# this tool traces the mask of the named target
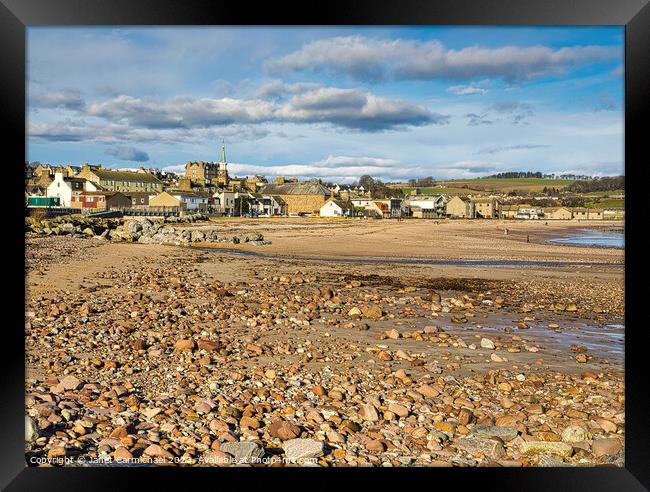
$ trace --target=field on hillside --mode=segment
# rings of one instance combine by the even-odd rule
[[[604,198],[596,200],[587,202],[584,205],[588,208],[625,208],[625,199],[614,199]]]
[[[479,178],[475,179],[440,181],[433,187],[422,187],[418,188],[421,194],[437,194],[441,193],[461,195],[472,194],[483,192],[501,192],[506,193],[511,191],[536,192],[541,192],[545,187],[549,188],[564,189],[576,181],[568,180],[537,178]],[[403,193],[408,194],[414,187],[395,185],[389,185],[389,187],[399,187]]]
[[[545,187],[552,188],[563,189],[571,185],[575,181],[571,180],[548,179],[540,178],[483,178],[479,179],[457,180],[440,182],[441,186],[452,188],[465,187],[477,190],[486,191],[490,191],[507,192],[517,190],[532,192],[537,192],[542,191]]]
[[[440,186],[434,187],[422,187],[418,188],[420,194],[440,194],[459,195],[463,195],[474,194],[482,192],[482,190],[456,187]],[[410,192],[417,188],[410,187],[404,187],[400,190],[406,195],[410,194]]]
[[[600,191],[590,192],[584,193],[585,196],[592,197],[601,197],[617,199],[625,196],[625,190],[613,190],[611,191]]]

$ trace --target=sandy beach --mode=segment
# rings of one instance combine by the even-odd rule
[[[225,234],[261,232],[271,245],[196,244],[191,247],[122,243],[65,237],[28,238],[27,405],[40,428],[48,428],[27,452],[34,456],[125,456],[200,464],[210,458],[229,459],[248,449],[270,456],[287,456],[286,443],[293,438],[323,449],[317,462],[324,466],[375,464],[530,466],[620,463],[624,436],[623,376],[624,252],[620,249],[547,244],[547,240],[591,224],[484,221],[349,221],[310,219],[221,220],[195,228],[216,227]],[[400,264],[389,260],[406,257],[459,260],[488,259],[571,262],[570,266],[499,266],[460,264]],[[232,254],[227,248],[266,254],[273,258]],[[369,256],[388,259],[373,263],[340,260]],[[43,410],[43,398],[57,402],[57,410]],[[61,416],[62,407],[76,409],[72,420]]]
[[[548,243],[550,239],[561,237],[579,229],[622,227],[622,222],[603,223],[603,221],[511,221],[498,220],[468,221],[435,220],[431,219],[398,221],[392,220],[329,219],[272,218],[237,221],[236,225],[224,220],[215,223],[223,227],[224,231],[245,233],[253,230],[261,232],[272,244],[264,247],[264,253],[319,257],[373,256],[466,259],[504,259],[547,260],[582,262],[622,263],[624,255],[622,250],[559,245]],[[238,245],[237,248],[256,250],[253,246]],[[506,228],[509,235],[503,234]]]

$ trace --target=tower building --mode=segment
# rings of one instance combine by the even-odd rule
[[[220,162],[212,162],[200,161],[196,162],[188,161],[185,166],[185,178],[189,179],[193,185],[204,186],[214,185],[219,186],[224,186],[228,185],[229,179],[227,167],[225,148],[225,143],[222,143]]]

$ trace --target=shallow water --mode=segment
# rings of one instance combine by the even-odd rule
[[[529,323],[529,328],[524,330],[514,329],[512,334],[506,336],[516,334],[551,348],[570,353],[571,345],[581,345],[587,347],[589,353],[602,358],[620,360],[624,359],[624,335],[625,329],[623,324],[616,324],[598,325],[587,323],[574,323],[568,326],[561,322],[562,330],[558,332],[548,328],[548,323]],[[480,327],[482,331],[504,334],[505,325],[493,325],[487,324]],[[475,331],[476,327],[464,327],[456,325],[449,325],[444,328],[450,332]]]
[[[551,243],[584,246],[596,246],[614,248],[624,248],[624,244],[625,238],[623,232],[616,232],[612,230],[608,231],[600,231],[587,229],[583,229],[575,233],[563,238],[558,238],[549,240]]]
[[[441,259],[431,258],[397,257],[353,256],[347,256],[343,258],[317,257],[310,257],[286,255],[278,255],[231,248],[219,248],[199,247],[201,250],[223,254],[227,254],[274,260],[291,260],[325,262],[352,263],[414,264],[421,265],[434,265],[468,267],[486,266],[495,267],[519,267],[523,266],[538,267],[593,266],[621,266],[617,263],[578,262],[564,261],[545,261],[502,259]]]

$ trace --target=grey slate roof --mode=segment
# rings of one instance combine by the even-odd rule
[[[323,185],[315,181],[307,181],[309,182],[285,183],[281,184],[277,183],[272,183],[265,186],[260,190],[261,193],[275,195],[317,195],[330,196],[331,194],[330,190]]]

